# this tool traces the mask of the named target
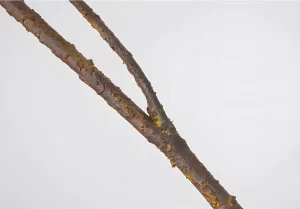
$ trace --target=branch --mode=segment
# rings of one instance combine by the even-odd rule
[[[96,93],[105,99],[108,104],[113,108],[147,139],[151,143],[161,150],[170,161],[172,166],[177,167],[205,198],[214,209],[243,209],[237,202],[234,196],[232,196],[226,191],[197,158],[187,145],[186,141],[177,134],[171,134],[160,129],[158,129],[148,116],[99,70],[95,66],[91,60],[87,60],[81,53],[77,51],[74,45],[68,42],[61,36],[38,15],[35,11],[31,9],[22,1],[5,1],[1,0],[0,5],[5,8],[7,12],[19,22],[30,32],[38,38],[41,43],[51,49],[52,53],[68,65],[72,70],[78,74],[80,79],[96,91]]]
[[[49,48],[52,52],[55,55],[65,63],[78,74],[80,79],[96,91],[96,93],[105,99],[108,104],[114,109],[144,136],[148,139],[149,142],[157,146],[160,146],[160,132],[147,115],[129,98],[100,71],[94,66],[93,61],[85,58],[75,47],[75,46],[67,41],[42,19],[35,11],[31,9],[22,1],[0,1],[1,6],[3,6],[11,16],[12,16],[26,28],[26,30],[30,32],[38,38],[40,42]]]
[[[151,84],[145,75],[141,68],[135,60],[132,55],[119,40],[114,34],[106,25],[103,21],[84,1],[80,0],[69,0],[75,7],[91,25],[94,28],[98,31],[100,35],[118,55],[126,65],[128,70],[133,76],[137,84],[141,89],[146,98],[148,105],[147,110],[150,117],[155,123],[159,127],[164,126],[164,129],[169,132],[175,134],[176,130],[170,120],[167,116],[158,98],[155,93]]]

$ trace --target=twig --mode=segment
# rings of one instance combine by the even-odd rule
[[[65,63],[78,74],[80,79],[96,91],[96,93],[105,99],[107,103],[139,131],[144,136],[149,140],[149,142],[157,146],[160,146],[160,132],[147,115],[129,98],[122,92],[120,88],[116,86],[100,71],[96,68],[92,60],[86,59],[75,47],[75,46],[67,41],[42,19],[38,13],[31,9],[22,1],[0,1],[1,6],[3,6],[11,16],[12,16],[26,28],[26,30],[30,32],[38,38],[40,42],[49,48],[52,52],[55,55]]]
[[[155,123],[158,127],[162,127],[164,130],[176,135],[176,130],[170,120],[167,116],[150,82],[145,75],[141,68],[135,60],[131,54],[114,34],[106,25],[102,19],[82,0],[69,0],[75,7],[91,25],[94,28],[98,31],[100,35],[118,55],[126,65],[128,70],[133,76],[137,84],[141,89],[146,98],[148,105],[147,110],[150,117]]]
[[[232,196],[226,191],[197,158],[190,149],[185,141],[177,134],[170,134],[158,129],[148,116],[133,102],[99,70],[95,66],[91,60],[87,60],[81,53],[77,51],[74,45],[68,42],[61,36],[38,15],[35,11],[31,9],[22,1],[0,1],[0,5],[5,8],[7,12],[19,22],[30,32],[38,38],[40,42],[48,47],[52,52],[55,55],[64,62],[79,75],[80,79],[87,84],[106,100],[108,104],[112,107],[124,118],[130,123],[151,143],[157,146],[166,156],[170,160],[173,167],[177,166],[180,170],[205,198],[214,209],[243,209],[237,202],[234,196]]]

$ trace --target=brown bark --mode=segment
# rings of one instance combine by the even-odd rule
[[[31,9],[22,1],[0,1],[0,5],[5,8],[7,12],[19,22],[30,32],[38,38],[40,42],[49,48],[51,52],[68,65],[72,70],[78,74],[80,79],[96,91],[95,92],[106,100],[108,104],[112,107],[136,129],[151,143],[160,149],[170,160],[173,167],[177,166],[181,171],[206,199],[213,208],[218,209],[242,209],[234,197],[229,194],[210,173],[194,154],[190,149],[184,139],[182,139],[176,131],[168,132],[165,127],[157,127],[157,123],[154,122],[131,100],[100,71],[96,68],[92,61],[87,59],[76,49],[74,45],[68,42],[61,36],[38,15],[35,11]],[[143,75],[143,82],[148,80]],[[113,45],[117,47],[122,45]],[[139,69],[135,72],[139,73]],[[149,88],[151,94],[151,89]]]
[[[130,123],[150,141],[153,145],[160,146],[160,132],[149,118],[135,103],[122,92],[120,88],[115,85],[100,71],[96,68],[92,60],[86,59],[75,47],[75,46],[67,41],[42,19],[35,11],[30,9],[26,4],[21,1],[0,1],[1,5],[6,9],[8,13],[12,16],[26,28],[26,30],[30,32],[38,38],[40,42],[48,47],[52,52],[55,55],[65,63],[78,74],[80,79],[96,91],[96,93],[105,99],[108,104]]]
[[[147,110],[150,117],[159,127],[164,126],[167,131],[174,133],[177,131],[166,114],[150,82],[145,75],[141,68],[135,60],[131,54],[114,34],[106,25],[102,19],[82,0],[69,0],[74,6],[83,16],[91,25],[91,26],[97,30],[100,35],[118,55],[126,65],[128,70],[133,76],[137,84],[141,89],[146,98],[148,105]]]

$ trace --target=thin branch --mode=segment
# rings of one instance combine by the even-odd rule
[[[114,34],[106,25],[102,19],[82,0],[69,0],[75,7],[91,25],[94,28],[98,31],[100,35],[118,55],[126,65],[128,70],[133,76],[137,84],[141,89],[146,98],[148,105],[147,110],[150,117],[155,123],[159,127],[163,126],[164,129],[169,132],[175,134],[176,130],[170,120],[167,116],[150,82],[145,75],[141,68],[135,60],[131,54]]]
[[[109,105],[113,108],[124,118],[130,123],[151,143],[157,146],[166,156],[170,161],[172,166],[177,167],[205,198],[214,209],[243,209],[237,202],[234,196],[232,196],[226,191],[197,158],[187,145],[186,141],[177,134],[171,134],[158,129],[148,116],[133,102],[99,70],[95,66],[91,60],[87,60],[81,53],[77,51],[74,45],[68,42],[61,36],[50,26],[33,10],[28,7],[24,2],[18,1],[0,1],[0,5],[5,8],[7,12],[19,22],[30,32],[38,38],[41,43],[51,49],[52,53],[64,62],[79,75],[80,79],[87,84],[106,100]]]

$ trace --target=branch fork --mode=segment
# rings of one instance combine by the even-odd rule
[[[50,49],[53,54],[66,64],[76,73],[83,82],[89,86],[138,131],[152,144],[156,146],[170,161],[172,167],[177,167],[185,176],[205,198],[212,208],[217,209],[243,209],[236,200],[235,196],[230,195],[220,184],[197,158],[188,146],[185,140],[180,136],[172,122],[167,116],[158,98],[149,81],[140,67],[134,59],[132,55],[122,44],[112,31],[108,28],[100,17],[82,0],[69,1],[83,16],[118,55],[126,66],[128,70],[133,76],[137,84],[141,89],[147,101],[148,106],[147,109],[148,115],[140,108],[126,95],[107,77],[95,66],[92,60],[85,57],[76,49],[75,45],[66,40],[40,17],[40,15],[30,8],[22,1],[6,1],[0,0],[0,5],[13,17],[20,23],[44,45]]]

